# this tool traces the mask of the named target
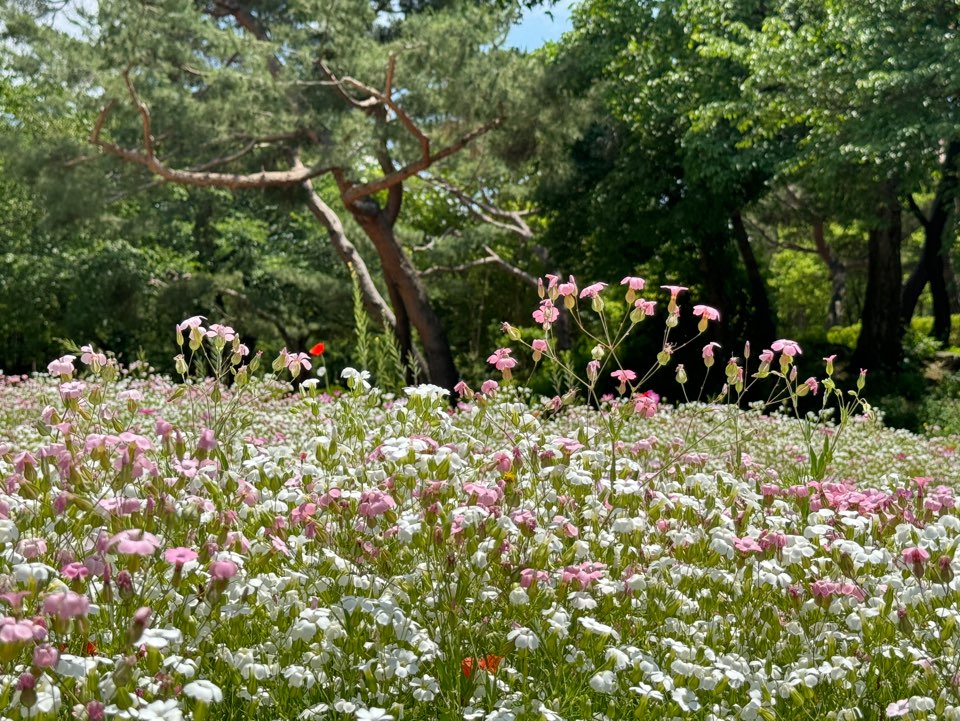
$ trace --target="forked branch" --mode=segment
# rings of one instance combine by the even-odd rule
[[[319,165],[295,168],[281,171],[261,171],[257,173],[242,174],[210,172],[206,169],[227,163],[244,156],[255,148],[249,144],[233,155],[215,159],[194,169],[173,169],[156,156],[149,109],[139,96],[130,77],[128,68],[123,75],[130,99],[142,120],[143,150],[136,150],[120,146],[102,139],[102,130],[117,101],[110,100],[99,113],[88,142],[109,154],[143,166],[164,180],[178,184],[199,187],[222,187],[235,189],[292,186],[332,171],[331,167]]]
[[[382,120],[386,120],[386,110],[390,110],[420,146],[419,158],[384,175],[379,179],[361,184],[345,181],[341,183],[342,200],[348,205],[360,199],[395,186],[427,169],[437,162],[456,153],[481,136],[502,125],[504,118],[498,117],[464,134],[448,145],[435,152],[431,148],[431,140],[393,98],[393,81],[397,56],[391,54],[386,71],[385,90],[381,91],[350,76],[338,78],[322,60],[318,64],[337,90],[338,94],[352,106],[370,113],[379,112]],[[351,89],[367,95],[362,99],[358,98]]]

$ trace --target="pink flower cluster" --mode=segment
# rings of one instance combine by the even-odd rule
[[[578,565],[567,566],[563,571],[561,575],[561,583],[565,584],[570,583],[575,581],[581,590],[589,588],[593,583],[602,578],[605,574],[606,564],[590,562],[585,562]]]
[[[824,603],[828,603],[836,596],[849,596],[861,602],[865,601],[866,595],[862,588],[856,584],[848,581],[843,582],[826,579],[821,579],[810,583],[810,589],[812,594],[816,600]]]

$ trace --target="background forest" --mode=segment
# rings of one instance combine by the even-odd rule
[[[952,366],[960,328],[957,233],[957,174],[960,151],[960,7],[944,0],[585,0],[575,6],[571,31],[532,53],[510,48],[504,38],[528,7],[502,0],[102,0],[94,6],[41,0],[7,0],[0,8],[0,366],[8,375],[42,369],[72,341],[113,350],[126,363],[141,359],[170,372],[172,326],[192,314],[228,323],[261,349],[302,351],[323,340],[330,370],[358,363],[354,295],[381,347],[439,386],[482,377],[504,321],[532,329],[537,277],[546,273],[614,283],[627,274],[690,287],[689,301],[720,307],[724,318],[715,338],[726,355],[739,355],[746,338],[758,349],[781,337],[797,339],[812,357],[836,353],[841,368],[870,368],[867,397],[879,402],[889,421],[934,432],[960,431],[960,380]],[[661,339],[641,336],[631,353],[650,358]],[[573,346],[571,356],[587,359],[590,348]]]

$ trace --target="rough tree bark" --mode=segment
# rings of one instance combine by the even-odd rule
[[[868,259],[868,278],[864,304],[861,317],[862,324],[853,359],[854,366],[873,369],[894,370],[899,366],[902,355],[902,331],[900,308],[902,276],[901,255],[902,234],[901,207],[895,188],[890,186],[883,189],[878,209],[877,226],[869,232]]]
[[[393,223],[385,209],[373,198],[365,197],[346,206],[348,210],[374,245],[380,259],[394,307],[400,309],[402,313],[397,319],[398,340],[402,353],[412,352],[411,326],[416,329],[423,347],[427,373],[432,383],[447,388],[452,388],[459,380],[449,343],[442,323],[431,305],[425,287],[412,263],[397,241]]]
[[[934,307],[934,337],[942,343],[948,344],[951,328],[951,307],[947,278],[947,266],[945,259],[944,236],[950,217],[957,191],[957,161],[960,154],[960,141],[955,140],[947,144],[941,168],[941,177],[928,215],[923,212],[912,197],[908,199],[912,211],[924,229],[924,244],[920,258],[904,285],[901,302],[901,312],[904,325],[908,325],[913,316],[924,287],[929,283]]]

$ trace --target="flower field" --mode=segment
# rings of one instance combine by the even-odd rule
[[[795,719],[960,718],[957,551],[960,528],[954,487],[960,467],[954,444],[885,429],[869,413],[799,417],[695,402],[671,407],[625,386],[637,375],[622,368],[612,373],[624,394],[592,405],[537,398],[517,387],[490,382],[452,408],[445,390],[419,385],[394,398],[371,387],[363,372],[345,371],[346,391],[328,396],[314,379],[298,387],[252,373],[230,328],[182,324],[193,353],[206,352],[212,379],[178,382],[121,369],[93,349],[52,362],[49,374],[4,379],[0,390],[0,715],[7,718],[152,719],[518,719]],[[820,384],[790,385],[793,347],[785,340],[777,350],[789,399]],[[284,354],[274,368],[299,374],[310,366],[306,354]],[[489,362],[508,375],[510,352],[497,352]],[[554,308],[541,305],[539,322],[549,324]]]

